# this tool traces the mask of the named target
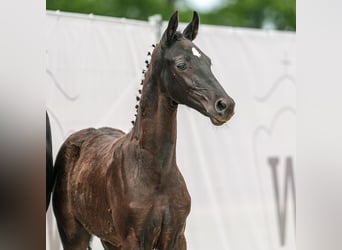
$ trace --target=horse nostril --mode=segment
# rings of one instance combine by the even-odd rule
[[[215,108],[217,112],[222,113],[226,110],[228,106],[227,101],[223,100],[225,99],[220,99],[218,100],[217,100],[215,104]]]

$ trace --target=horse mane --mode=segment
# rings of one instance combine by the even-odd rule
[[[150,65],[150,62],[153,51],[157,44],[152,44],[153,49],[152,52],[148,51],[147,56],[148,57],[145,61],[145,69],[142,70],[143,77],[140,83],[141,88],[143,84],[145,79],[146,73]],[[139,106],[141,98],[142,90],[140,87],[138,90],[138,95],[136,96],[136,100],[137,102],[135,106],[135,109],[136,111],[134,116],[137,117],[138,111]],[[133,119],[131,122],[134,127],[135,122]]]
[[[153,48],[152,52],[148,51],[147,56],[148,57],[145,61],[145,69],[142,70],[143,77],[140,83],[141,87],[143,84],[145,79],[146,73],[150,65],[152,53],[158,43],[154,44],[152,44],[152,48]],[[136,100],[137,102],[135,106],[136,111],[134,116],[137,117],[138,111],[139,106],[142,92],[142,90],[140,87],[138,90],[138,95],[136,96]],[[173,37],[174,40],[178,41],[184,38],[184,36],[182,32],[178,31],[177,30]],[[134,127],[135,122],[133,119],[131,122]]]

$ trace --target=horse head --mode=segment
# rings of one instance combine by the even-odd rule
[[[171,17],[169,21],[168,26],[153,54],[157,54],[152,59],[151,63],[160,70],[162,86],[162,90],[172,101],[173,105],[183,104],[196,110],[208,117],[214,125],[221,125],[228,121],[233,116],[235,104],[233,100],[225,91],[213,74],[211,70],[211,59],[200,49],[192,42],[197,36],[199,24],[199,19],[198,14],[194,12],[192,20],[187,26],[182,33],[177,31],[178,23],[178,12],[176,11]]]

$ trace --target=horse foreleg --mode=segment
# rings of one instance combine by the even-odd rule
[[[185,250],[187,249],[186,240],[184,235],[180,235],[179,237],[178,235],[178,238],[176,242],[176,245],[174,249]]]
[[[144,238],[144,235],[140,235],[135,233],[139,231],[137,229],[136,231],[132,228],[131,228],[123,244],[122,249],[123,250],[152,250],[152,243],[151,239],[147,238]]]
[[[103,240],[101,240],[101,242],[105,250],[121,250],[121,248],[119,247],[114,246],[108,242],[107,242]]]
[[[157,250],[185,250],[187,249],[185,237],[183,236],[178,236],[178,238],[174,241],[167,241],[161,242],[157,248]]]
[[[187,249],[186,240],[184,234],[179,232],[176,234],[171,233],[166,233],[164,232],[161,236],[160,240],[159,241],[157,249],[160,250],[185,250]]]

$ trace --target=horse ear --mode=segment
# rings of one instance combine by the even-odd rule
[[[177,30],[178,24],[178,11],[175,11],[173,15],[170,18],[169,23],[168,21],[168,26],[166,30],[163,35],[161,40],[162,44],[169,45],[170,45],[174,38],[174,36]]]
[[[196,38],[198,32],[199,22],[199,17],[197,12],[195,10],[193,13],[193,17],[191,23],[188,24],[188,25],[183,32],[184,37],[192,41],[193,40]]]

